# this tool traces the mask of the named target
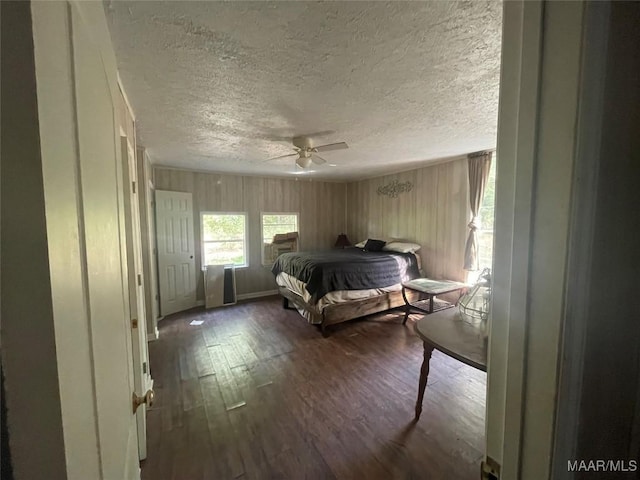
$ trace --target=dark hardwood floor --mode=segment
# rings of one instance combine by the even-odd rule
[[[270,297],[210,311],[199,309],[171,316],[160,322],[160,339],[149,344],[151,373],[155,381],[156,403],[148,412],[148,457],[142,464],[142,479],[437,479],[478,479],[484,444],[485,374],[434,351],[422,417],[416,424],[412,423],[423,345],[413,332],[413,320],[401,325],[403,313],[398,310],[332,326],[326,339],[293,310],[283,310],[280,297]],[[201,326],[188,325],[193,320],[204,320]]]

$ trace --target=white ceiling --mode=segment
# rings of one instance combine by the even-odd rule
[[[496,138],[502,5],[495,1],[446,2],[205,2],[107,1],[105,5],[123,84],[136,115],[140,143],[147,148],[154,164],[209,171],[282,176],[295,171],[295,157],[264,163],[267,158],[290,153],[290,138],[296,135],[325,132],[314,139],[317,144],[345,141],[351,148],[322,154],[334,167],[323,165],[304,175],[337,180],[360,178],[411,167],[418,163],[494,147]]]

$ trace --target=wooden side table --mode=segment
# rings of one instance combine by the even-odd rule
[[[435,301],[435,296],[459,291],[461,296],[468,287],[468,285],[463,283],[447,280],[434,280],[426,278],[420,278],[402,283],[402,293],[405,304],[405,315],[403,321],[405,325],[412,308],[430,315],[436,311],[452,307],[455,305],[448,302],[438,301],[437,307]],[[426,299],[410,302],[407,297],[406,290],[418,292],[422,297],[426,296]]]
[[[423,340],[424,350],[424,358],[421,369],[419,383],[418,396],[415,408],[415,421],[421,416],[423,399],[429,372],[429,363],[433,350],[436,349],[453,358],[457,359],[463,363],[486,372],[487,360],[487,345],[484,338],[484,331],[480,324],[472,324],[464,321],[458,309],[447,309],[424,317],[416,322],[415,329],[417,335]]]

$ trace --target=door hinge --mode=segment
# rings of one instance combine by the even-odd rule
[[[136,194],[136,182],[134,181],[132,181],[132,193]]]
[[[137,329],[138,327],[138,319],[134,318],[135,319],[131,319],[131,328],[133,329]]]
[[[141,286],[142,284],[142,276],[141,274],[137,274],[137,280],[138,286]]]
[[[481,480],[499,480],[501,467],[499,463],[490,457],[487,456],[485,460],[481,463]]]
[[[147,372],[147,363],[145,362],[143,362],[142,367],[143,374],[146,374]]]

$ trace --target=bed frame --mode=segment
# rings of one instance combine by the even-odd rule
[[[293,304],[297,309],[301,309],[306,311],[310,318],[310,323],[319,325],[324,337],[327,336],[327,326],[344,322],[353,319],[399,307],[406,305],[401,291],[394,292],[390,292],[362,299],[336,304],[326,306],[320,314],[299,295],[284,287],[279,286],[279,292],[283,298],[283,308],[288,309],[293,309],[289,304]],[[408,292],[408,301],[413,301],[417,299],[417,294],[414,292]]]

